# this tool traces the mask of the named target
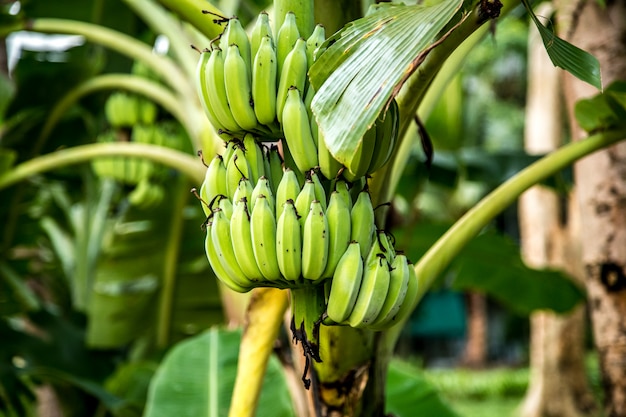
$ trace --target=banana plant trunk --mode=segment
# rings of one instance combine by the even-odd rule
[[[604,411],[607,416],[626,416],[626,335],[623,324],[626,309],[626,143],[620,143],[607,148],[575,164],[574,171],[581,219],[582,253],[595,345],[598,353],[604,391]],[[624,79],[626,72],[626,23],[623,17],[626,13],[626,4],[622,2],[610,2],[603,6],[593,1],[573,2],[564,0],[558,3],[561,35],[574,44],[596,56],[599,61],[605,86],[618,79]],[[578,100],[597,93],[593,88],[566,75],[565,94],[571,121],[571,131],[574,140],[584,138],[585,134],[573,119],[574,104]]]

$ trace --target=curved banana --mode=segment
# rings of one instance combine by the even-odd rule
[[[196,67],[196,75],[195,80],[196,87],[202,106],[209,121],[216,131],[223,130],[227,130],[226,127],[222,125],[216,114],[209,96],[206,78],[206,67],[210,58],[211,52],[207,50],[201,52],[200,58]]]
[[[289,88],[283,112],[283,126],[284,136],[292,158],[298,169],[303,173],[313,168],[318,165],[317,152],[314,140],[312,136],[309,120],[305,106],[300,97],[300,91],[296,88]]]
[[[329,204],[326,213],[328,224],[328,239],[329,244],[328,251],[328,257],[326,267],[321,278],[332,278],[335,272],[336,267],[340,259],[350,244],[351,238],[351,222],[347,221],[350,217],[350,209],[346,204],[344,200],[338,192],[334,191],[331,195]]]
[[[264,37],[269,37],[270,39],[272,48],[274,48],[274,44],[272,30],[269,21],[269,14],[265,11],[261,11],[258,16],[254,26],[250,35],[250,41],[251,57],[253,58],[256,56],[261,44]]]
[[[215,245],[213,244],[212,235],[212,220],[210,220],[206,226],[205,251],[207,258],[216,277],[229,288],[235,292],[244,293],[250,291],[253,286],[245,285],[240,285],[238,281],[234,280],[228,271],[223,266],[217,253]]]
[[[250,167],[250,182],[255,183],[261,176],[265,175],[264,156],[263,150],[252,133],[246,133],[243,138],[244,154]]]
[[[356,302],[348,320],[351,327],[365,327],[372,324],[380,312],[384,304],[389,289],[390,277],[389,265],[384,255],[380,254],[373,257],[370,263],[365,264],[361,285]]]
[[[378,170],[388,161],[392,154],[394,149],[398,133],[399,125],[399,119],[397,103],[393,100],[389,109],[386,114],[380,114],[376,121],[376,138],[373,157],[367,170],[368,173],[372,173]]]
[[[210,162],[205,174],[205,178],[200,189],[200,196],[203,201],[202,208],[206,217],[212,212],[208,206],[208,204],[218,195],[227,195],[226,178],[226,168],[220,155],[216,155]]]
[[[372,324],[373,327],[382,326],[388,323],[397,314],[405,299],[410,278],[410,273],[408,265],[408,260],[404,254],[398,254],[391,265],[390,280],[389,289],[386,298],[380,311],[377,317]]]
[[[315,198],[319,201],[321,205],[323,210],[326,211],[327,207],[327,201],[326,192],[324,187],[318,174],[316,169],[309,170],[309,175],[314,184],[315,188],[314,187],[315,193]]]
[[[235,205],[230,222],[230,232],[235,258],[242,271],[249,280],[254,281],[262,281],[264,278],[259,268],[258,268],[254,254],[251,232],[250,216],[247,204],[245,200],[241,200]]]
[[[351,222],[352,226],[351,235],[351,240],[358,241],[361,245],[361,254],[364,259],[366,258],[372,245],[373,234],[375,230],[374,213],[369,193],[365,189],[359,193],[359,194],[355,203],[351,211]]]
[[[282,205],[289,200],[296,201],[301,188],[295,172],[289,168],[286,168],[276,190],[276,196],[275,200],[276,206],[276,217],[280,218],[284,207]]]
[[[223,153],[222,154],[223,159],[226,166],[229,164],[230,160],[234,154],[234,153],[237,148],[242,146],[241,141],[238,139],[231,139],[225,143],[225,149]]]
[[[269,35],[262,38],[257,54],[254,57],[254,61],[252,71],[252,97],[254,104],[254,111],[259,123],[266,125],[273,124],[277,116],[277,108],[276,104],[277,96],[277,78],[278,70],[276,53]]]
[[[253,187],[251,182],[248,178],[242,177],[240,180],[238,185],[233,195],[233,205],[235,206],[239,204],[240,202],[244,201],[248,207],[252,197]]]
[[[277,223],[276,232],[276,250],[278,266],[280,271],[284,278],[290,281],[295,281],[300,278],[302,271],[302,243],[300,225],[293,200],[289,199],[283,205],[283,209]]]
[[[239,52],[245,63],[249,82],[251,82],[251,72],[252,64],[251,66],[252,59],[250,42],[247,34],[238,18],[234,17],[229,19],[226,27],[220,38],[220,49],[225,50],[231,45],[235,44],[238,46]]]
[[[220,125],[224,127],[227,131],[236,132],[242,130],[241,126],[236,122],[230,107],[226,91],[226,87],[224,75],[224,54],[221,49],[215,48],[210,52],[210,56],[205,68],[205,80],[206,84],[205,89],[207,93],[209,103]]]
[[[327,316],[335,323],[342,323],[350,317],[358,296],[363,274],[363,261],[361,255],[360,243],[352,241],[341,257],[336,267],[334,275],[331,284],[327,305]]]
[[[211,232],[211,238],[212,244],[215,249],[218,260],[231,279],[238,285],[242,287],[246,287],[251,286],[251,282],[242,271],[235,256],[230,231],[230,222],[221,209],[217,208],[213,212]]]
[[[339,193],[340,196],[351,211],[352,208],[352,198],[350,192],[350,188],[345,180],[339,178],[335,183],[335,188],[334,186],[335,191]]]
[[[271,190],[269,181],[266,177],[262,176],[258,181],[252,192],[249,205],[251,212],[256,204],[257,199],[261,194],[265,197],[268,204],[273,214],[275,210],[275,199]]]
[[[326,39],[325,28],[322,24],[317,24],[309,38],[306,41],[306,48],[308,67],[310,68],[315,60],[319,54],[318,48],[324,43]]]
[[[328,258],[329,240],[329,228],[326,216],[319,201],[315,199],[311,204],[309,213],[305,222],[302,237],[302,276],[306,279],[315,281],[321,278],[326,266]]]
[[[285,16],[285,18],[277,33],[276,40],[276,47],[278,63],[278,75],[280,76],[282,72],[282,68],[286,57],[293,48],[293,47],[300,36],[296,21],[296,15],[292,12],[288,12]]]
[[[306,180],[304,185],[298,194],[296,198],[295,203],[296,210],[300,218],[300,222],[302,230],[304,229],[304,226],[310,212],[311,206],[315,199],[315,187],[313,181],[309,179],[310,180]]]
[[[222,210],[223,213],[226,218],[230,220],[231,217],[233,212],[233,205],[231,201],[227,196],[221,195],[220,195],[217,200],[219,209]]]
[[[336,160],[330,152],[320,131],[315,122],[311,119],[312,132],[318,131],[317,147],[318,153],[318,163],[322,174],[328,179],[336,178],[343,166],[340,162]]]
[[[277,189],[279,185],[282,180],[283,174],[283,161],[280,155],[279,150],[277,145],[272,144],[268,151],[267,159],[269,160],[269,169],[266,169],[266,175],[269,171],[271,180],[272,190],[276,196],[277,194]]]
[[[270,207],[266,197],[262,194],[258,196],[251,214],[251,236],[253,244],[253,249],[257,265],[265,279],[272,281],[280,280],[281,276],[277,261],[276,250],[276,224],[274,214]]]
[[[237,147],[226,167],[226,173],[227,195],[232,199],[242,177],[249,178],[250,172],[250,167],[241,147]]]
[[[285,58],[280,75],[276,100],[277,120],[282,124],[283,113],[288,91],[292,87],[297,88],[302,95],[302,99],[304,99],[304,94],[308,69],[307,65],[306,42],[303,38],[298,38],[293,48]]]
[[[351,159],[346,166],[348,169],[343,172],[344,177],[349,181],[353,181],[365,175],[366,174],[374,153],[374,149],[376,144],[376,125],[374,124],[363,136],[359,147]]]
[[[244,59],[240,54],[239,47],[235,43],[228,46],[224,63],[224,79],[227,98],[233,116],[238,125],[244,130],[253,130],[258,124],[254,110],[252,100],[250,67],[248,67]]]

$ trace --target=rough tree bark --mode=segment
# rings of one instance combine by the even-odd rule
[[[626,327],[624,320],[626,316],[626,143],[623,142],[583,159],[575,165],[575,181],[578,192],[578,203],[581,217],[582,253],[594,338],[599,357],[605,396],[604,409],[607,417],[626,416]],[[563,18],[567,20],[560,26],[566,39],[597,57],[601,66],[604,87],[617,79],[626,80],[626,4],[622,1],[608,1],[604,7],[595,1],[578,1],[560,0],[559,9]],[[569,112],[572,135],[575,140],[587,136],[573,119],[574,104],[578,100],[599,93],[594,88],[571,77],[565,76],[565,93]]]
[[[574,417],[592,415],[595,411],[595,404],[587,383],[584,366],[584,306],[580,306],[568,315],[558,315],[548,312],[537,312],[531,316],[531,336],[530,355],[531,373],[530,384],[520,410],[520,415],[524,417]],[[519,204],[519,216],[523,258],[530,266],[538,268],[552,267],[563,268],[573,277],[582,282],[582,266],[579,261],[579,226],[573,198],[567,202],[565,219],[561,218],[561,200],[555,192],[545,187],[536,186],[521,196]],[[549,153],[560,145],[562,135],[561,100],[559,84],[560,74],[551,64],[537,31],[532,29],[529,38],[529,62],[525,141],[525,149],[532,154]],[[537,10],[537,15],[546,16],[550,14],[550,6],[544,6]]]

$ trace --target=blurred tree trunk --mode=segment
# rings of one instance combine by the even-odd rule
[[[488,329],[487,306],[487,300],[485,295],[477,292],[469,292],[466,297],[467,303],[467,339],[462,361],[462,365],[472,368],[481,368],[485,366],[487,361],[487,337]]]
[[[520,410],[521,417],[568,417],[592,415],[595,410],[595,403],[588,387],[584,366],[584,306],[579,306],[567,315],[558,315],[548,312],[537,312],[531,316],[531,334],[530,357],[531,371],[530,384]],[[579,261],[579,227],[573,197],[563,203],[555,192],[545,187],[535,186],[519,198],[519,217],[523,259],[529,266],[537,268],[554,267],[563,269],[581,282],[582,266]],[[537,31],[533,29],[529,36],[529,58],[527,108],[526,114],[525,149],[531,154],[540,154],[549,152],[560,145],[562,134],[561,100],[559,84],[559,73],[551,64]],[[550,16],[549,7],[541,7],[537,11],[538,16]],[[561,213],[566,213],[563,219]]]
[[[604,405],[606,416],[626,416],[626,332],[623,325],[626,314],[626,143],[622,142],[581,160],[574,168],[581,222],[582,242],[582,254],[595,344],[598,352],[604,390]],[[583,1],[559,0],[558,6],[563,19],[567,19],[559,26],[563,37],[598,58],[602,71],[603,86],[607,86],[613,81],[626,79],[626,4],[622,1],[610,1],[602,5],[595,1]],[[586,135],[574,120],[573,109],[577,100],[599,93],[594,88],[570,76],[565,76],[565,91],[573,140],[583,139]]]

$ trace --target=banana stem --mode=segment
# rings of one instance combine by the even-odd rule
[[[101,143],[78,146],[53,152],[27,161],[20,164],[0,176],[0,190],[41,173],[75,164],[83,163],[99,157],[112,156],[129,156],[146,158],[153,161],[158,162],[175,169],[190,178],[193,183],[201,184],[204,179],[206,168],[201,164],[199,159],[188,154],[160,146],[140,143],[120,143]]]
[[[205,0],[157,0],[163,5],[179,16],[185,21],[189,23],[201,33],[209,39],[215,38],[223,31],[223,27],[213,21],[216,15],[227,17],[219,9],[209,2]],[[204,10],[212,14],[204,14],[203,10]]]
[[[116,51],[133,59],[143,61],[156,73],[160,75],[169,85],[183,96],[192,96],[196,92],[179,67],[173,62],[171,58],[153,53],[150,46],[118,31],[94,24],[65,19],[43,18],[38,18],[31,21],[20,29],[46,33],[59,33],[80,35],[89,41],[99,44]]]

